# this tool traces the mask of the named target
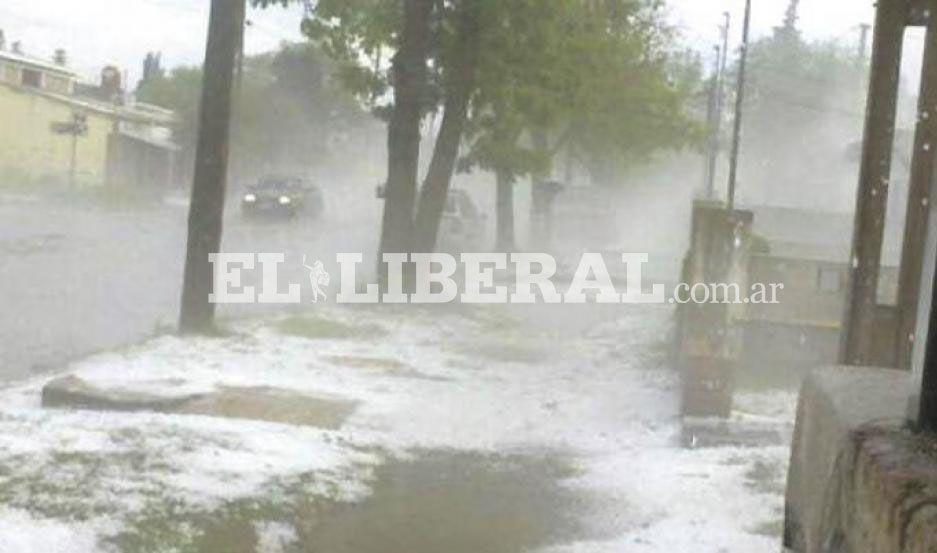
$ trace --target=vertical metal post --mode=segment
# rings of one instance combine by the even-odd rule
[[[935,13],[928,25],[919,98],[918,114],[911,170],[898,290],[899,324],[897,340],[899,368],[910,368],[921,280],[925,244],[922,238],[927,231],[931,197],[930,188],[934,173],[937,150],[937,18]]]
[[[907,20],[907,3],[903,0],[881,0],[878,5],[874,33],[870,83],[854,227],[849,289],[846,303],[840,357],[843,365],[862,365],[875,364],[876,357],[871,347],[876,332],[882,332],[876,321],[878,284],[893,148],[904,31]]]
[[[77,154],[79,134],[78,134],[77,129],[72,133],[69,173],[69,187],[73,192],[77,187]]]
[[[716,126],[717,138],[721,136],[721,131],[724,112],[725,96],[725,85],[729,47],[729,36],[731,17],[730,12],[724,12],[725,22],[724,26],[721,28],[723,41],[722,48],[722,57],[719,72],[716,117]],[[717,154],[719,145],[717,141]]]
[[[730,160],[730,170],[728,184],[728,193],[727,197],[728,207],[730,211],[734,210],[737,181],[737,174],[741,135],[742,116],[746,79],[746,67],[749,44],[749,38],[751,14],[751,0],[746,0],[742,42],[737,86],[732,150]]]
[[[704,189],[706,198],[711,200],[714,196],[714,185],[717,153],[718,149],[718,134],[717,109],[720,65],[722,56],[720,47],[715,45],[716,62],[709,89],[707,107],[707,124],[708,140],[706,161],[704,169]]]

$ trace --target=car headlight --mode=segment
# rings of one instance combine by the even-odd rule
[[[257,199],[256,195],[252,194],[247,194],[243,197],[244,202],[250,203],[254,203]]]
[[[279,201],[280,205],[287,205],[291,204],[292,201],[290,197],[286,196],[280,196]]]

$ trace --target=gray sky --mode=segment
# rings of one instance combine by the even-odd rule
[[[8,41],[21,40],[27,53],[48,58],[57,47],[68,51],[74,67],[89,77],[96,76],[103,65],[114,64],[130,72],[131,83],[138,78],[143,57],[149,51],[163,51],[166,66],[199,63],[203,57],[209,0],[3,0],[0,6],[0,28],[6,32]],[[860,23],[873,21],[873,0],[801,0],[801,28],[809,38],[834,38],[848,44],[857,43]],[[669,0],[672,18],[690,45],[705,51],[718,40],[718,26],[724,11],[733,12],[733,42],[737,44],[740,34],[744,0]],[[250,17],[254,24],[248,32],[246,45],[250,53],[272,49],[282,40],[297,40],[301,10],[295,8],[290,10],[274,9],[251,13]],[[788,0],[754,0],[753,31],[755,36],[766,34],[781,21]]]
[[[834,39],[849,43],[859,43],[859,24],[872,23],[874,18],[873,0],[801,0],[799,27],[806,37],[813,39]],[[740,40],[745,0],[669,0],[673,19],[688,40],[694,43],[716,43],[719,38],[718,26],[722,23],[722,13],[727,11],[732,14],[733,39],[736,43]],[[772,28],[782,22],[789,0],[753,0],[752,25],[753,37],[770,33]]]
[[[143,59],[148,51],[162,51],[166,66],[201,63],[204,53],[209,1],[205,0],[1,0],[0,5],[0,28],[5,31],[8,43],[19,40],[28,54],[50,58],[56,48],[64,48],[68,51],[72,66],[89,77],[96,76],[104,65],[113,64],[129,72],[133,83],[139,78]],[[249,53],[274,49],[282,40],[300,40],[299,26],[301,11],[297,9],[287,10],[280,8],[258,13],[252,10],[249,17],[253,24],[248,30],[245,44]]]

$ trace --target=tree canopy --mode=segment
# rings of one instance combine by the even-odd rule
[[[469,48],[477,50],[478,62],[465,138],[470,147],[461,167],[503,168],[516,177],[549,167],[554,151],[569,145],[588,169],[639,162],[662,148],[680,148],[701,138],[695,115],[690,109],[701,84],[698,62],[670,49],[675,32],[665,21],[663,0],[477,0],[479,34],[474,44],[463,43],[458,32],[457,11],[466,0],[438,1],[432,17],[433,38],[427,57],[430,77],[423,98],[425,111],[436,111],[447,97],[446,80],[462,50]],[[399,46],[402,11],[399,3],[383,0],[319,0],[303,22],[303,33],[339,64],[342,80],[360,99],[373,107],[378,114],[385,115],[392,103],[390,61]],[[534,130],[547,132],[554,142],[544,151],[523,138]],[[285,4],[292,0],[255,0],[258,5]]]
[[[750,51],[745,114],[745,141],[743,147],[741,192],[749,201],[798,206],[803,199],[790,183],[814,184],[817,196],[810,199],[811,205],[819,201],[843,210],[851,209],[853,204],[855,160],[850,158],[849,145],[861,141],[868,68],[864,57],[859,57],[853,45],[845,46],[835,41],[810,41],[803,38],[794,24],[795,19],[789,14],[782,25],[771,34],[752,43]]]
[[[312,44],[284,44],[278,51],[246,58],[236,102],[236,114],[233,131],[233,147],[238,154],[234,159],[236,172],[242,175],[271,168],[278,170],[300,170],[328,160],[363,127],[368,125],[370,119],[361,104],[336,80],[334,63]],[[140,100],[175,109],[181,123],[176,135],[189,161],[194,153],[198,105],[202,79],[201,67],[184,67],[174,68],[167,76],[156,76],[143,82],[138,92]]]
[[[692,108],[700,85],[698,62],[670,50],[675,31],[665,22],[663,0],[323,0],[307,3],[302,29],[311,43],[331,57],[345,86],[377,115],[388,120],[389,149],[387,195],[381,251],[428,251],[433,247],[454,170],[488,169],[498,176],[499,243],[513,243],[513,201],[510,186],[520,177],[529,176],[540,182],[550,171],[555,155],[562,150],[586,167],[596,183],[615,185],[625,165],[649,160],[655,150],[682,147],[701,136]],[[425,114],[443,113],[422,187],[416,182],[420,158],[418,131]],[[287,4],[303,0],[252,0],[255,5]]]

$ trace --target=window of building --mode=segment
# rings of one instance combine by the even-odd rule
[[[24,87],[37,88],[42,88],[42,72],[32,69],[24,68],[22,71],[22,84]]]

